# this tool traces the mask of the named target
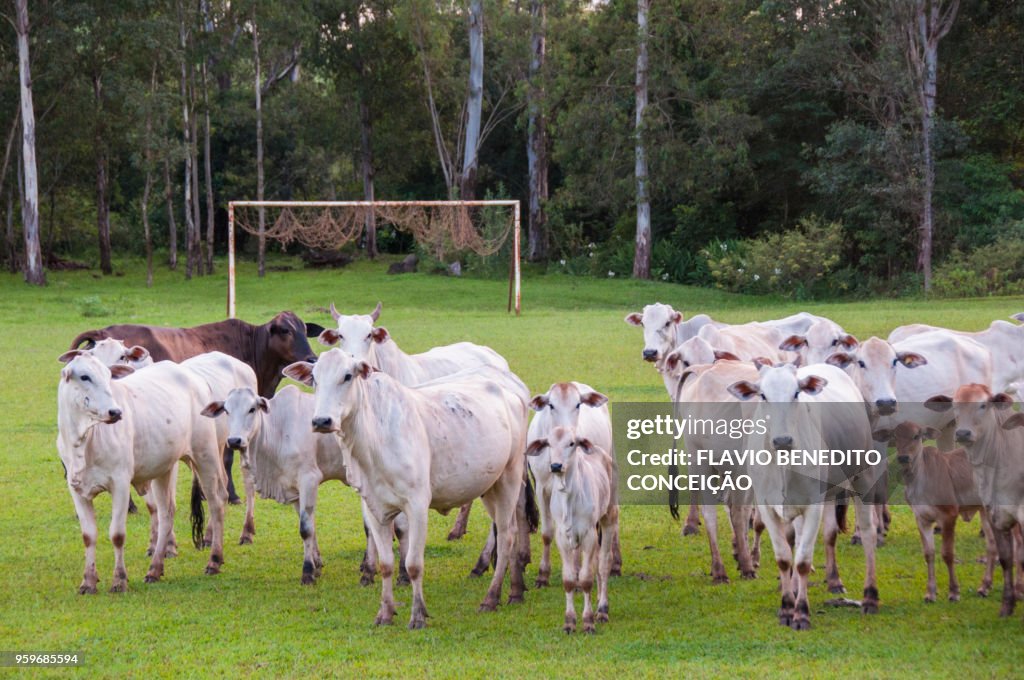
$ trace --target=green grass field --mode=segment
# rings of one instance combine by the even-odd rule
[[[624,507],[620,526],[625,575],[610,584],[611,621],[592,636],[562,634],[562,588],[527,591],[526,603],[483,614],[476,612],[487,582],[467,577],[489,528],[481,505],[475,505],[468,536],[455,544],[444,540],[454,516],[432,515],[426,556],[425,595],[431,618],[425,631],[407,631],[409,588],[396,589],[399,626],[373,628],[380,590],[357,585],[363,538],[355,492],[333,482],[322,487],[317,517],[325,570],[316,587],[299,586],[302,552],[293,508],[258,500],[256,544],[237,546],[244,512],[233,506],[227,516],[225,567],[220,577],[203,576],[206,555],[187,546],[187,473],[181,475],[177,532],[183,547],[160,584],[144,585],[148,519],[142,514],[129,517],[126,553],[130,591],[122,595],[107,594],[114,556],[106,536],[110,496],[98,498],[100,595],[78,596],[83,554],[79,527],[55,451],[57,357],[79,331],[119,322],[191,325],[223,319],[226,283],[223,262],[216,276],[184,282],[181,275],[158,271],[156,285],[146,290],[141,267],[128,263],[125,276],[100,279],[87,272],[49,273],[50,287],[36,291],[8,273],[0,277],[0,404],[0,495],[3,507],[0,540],[0,650],[79,650],[90,676],[214,676],[594,677],[773,676],[785,674],[858,677],[923,676],[1019,676],[1024,628],[1020,617],[998,619],[1001,580],[988,600],[973,595],[983,569],[976,521],[959,532],[959,573],[964,593],[961,603],[924,604],[925,568],[909,508],[896,507],[892,530],[878,560],[882,613],[868,618],[855,609],[825,607],[821,545],[811,595],[813,630],[800,634],[776,624],[776,578],[769,545],[758,581],[740,581],[730,562],[731,585],[710,585],[706,536],[683,538],[665,508]],[[861,339],[913,321],[976,330],[1024,308],[1024,298],[942,301],[915,300],[820,304],[769,301],[665,284],[552,276],[524,278],[522,317],[505,314],[506,282],[417,275],[385,277],[386,264],[359,263],[347,270],[271,272],[261,281],[248,263],[240,268],[239,317],[260,323],[286,307],[321,325],[331,321],[323,310],[333,299],[342,311],[368,312],[379,299],[384,305],[381,323],[407,352],[465,339],[499,350],[535,393],[557,380],[587,381],[619,402],[667,399],[655,370],[640,360],[641,333],[622,322],[627,313],[655,300],[731,322],[779,317],[802,309],[832,317]],[[859,597],[864,556],[842,536],[838,562],[852,597]],[[940,596],[947,584],[939,562]]]

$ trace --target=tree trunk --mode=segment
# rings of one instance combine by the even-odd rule
[[[546,124],[544,111],[545,97],[543,74],[546,52],[546,9],[544,0],[530,0],[531,26],[531,60],[529,65],[528,110],[528,137],[527,152],[529,181],[528,220],[528,260],[534,262],[546,260],[548,256],[548,237],[546,223],[545,204],[548,198],[548,162]]]
[[[187,58],[185,53],[187,45],[184,8],[179,4],[179,39],[182,52],[181,66],[180,92],[183,117],[183,148],[185,152],[185,163],[183,183],[184,195],[184,212],[186,227],[186,280],[190,280],[193,274],[195,245],[193,241],[195,233],[195,228],[192,211],[192,143],[190,137],[191,128],[190,119],[188,86]]]
[[[104,133],[104,115],[102,99],[102,76],[96,72],[93,76],[93,83],[95,102],[96,125],[94,137],[96,169],[96,201],[98,240],[101,272],[105,275],[112,275],[110,225],[109,184],[109,159],[107,146]]]
[[[648,55],[647,51],[648,29],[648,15],[650,0],[637,0],[637,17],[638,31],[636,76],[635,151],[635,163],[637,218],[635,253],[633,269],[633,278],[650,279],[651,239],[650,207],[648,195],[648,174],[643,135],[643,119],[648,99]]]
[[[463,201],[475,199],[482,115],[484,56],[483,27],[484,19],[482,0],[469,0],[469,77],[466,107],[467,113],[465,133],[464,137],[465,141],[460,196]]]
[[[264,201],[264,160],[262,116],[261,75],[258,29],[254,14],[253,23],[253,38],[255,73],[254,89],[255,95],[256,121],[256,135],[257,151],[256,155],[257,171],[257,201]],[[265,209],[261,206],[258,210],[258,275],[261,279],[265,274]]]
[[[174,211],[173,192],[173,184],[171,179],[170,164],[169,160],[165,157],[164,162],[165,197],[168,219],[168,245],[169,249],[168,258],[168,266],[171,271],[176,270],[177,264],[177,231]]]
[[[215,203],[212,184],[211,132],[207,70],[205,61],[202,67],[203,87],[203,100],[205,111],[204,146],[204,161],[207,219],[207,242],[206,267],[208,275],[214,273],[214,253]]]
[[[360,96],[361,147],[364,200],[369,201],[375,200],[373,152],[372,145],[372,121],[369,106],[366,100],[367,96],[364,91]],[[371,209],[367,212],[365,224],[366,250],[368,257],[372,259],[377,255],[375,211]]]
[[[15,27],[18,45],[21,114],[23,135],[22,154],[22,162],[24,181],[22,207],[25,247],[25,280],[32,285],[46,285],[46,279],[42,264],[39,235],[38,182],[35,146],[35,117],[32,98],[32,82],[30,70],[29,45],[29,22],[27,0],[16,0],[15,5],[16,12]]]

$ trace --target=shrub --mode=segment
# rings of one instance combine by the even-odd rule
[[[988,295],[1015,294],[1024,291],[1024,239],[1012,233],[991,244],[976,249],[966,254],[957,250],[953,252],[945,263],[936,269],[932,282],[934,294],[943,297],[972,297]]]
[[[843,291],[834,289],[824,278],[841,262],[839,254],[843,240],[841,223],[825,223],[813,216],[799,220],[797,228],[756,239],[712,244],[702,251],[716,287],[735,292],[764,293],[778,293],[789,297],[806,298],[817,294]]]

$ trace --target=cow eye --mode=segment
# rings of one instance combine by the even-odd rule
[[[838,338],[837,338],[832,341],[831,346],[833,346],[833,347],[839,344],[839,342]]]
[[[550,410],[554,411],[555,409],[555,407],[553,403],[549,403],[549,406]]]
[[[684,360],[683,363],[683,367],[686,368],[690,367],[691,364],[690,363],[688,360]]]
[[[800,390],[797,390],[794,395],[794,400],[798,399],[800,394]]]
[[[581,404],[579,403],[578,402],[575,408],[578,410],[580,409]]]
[[[899,361],[898,359],[894,358],[892,362],[892,366],[895,367]]]
[[[348,382],[352,379],[352,375],[351,373],[347,373],[344,377],[343,383],[344,382]]]
[[[91,382],[91,377],[87,375],[83,375],[79,377],[82,382]]]
[[[666,328],[666,329],[670,327],[671,323],[670,321],[669,321],[665,323],[664,328]]]
[[[860,368],[865,369],[866,367],[866,365],[864,361],[862,360],[858,360],[858,364]]]
[[[249,409],[248,413],[250,414],[254,414],[257,408],[253,407]]]
[[[767,400],[764,394],[760,394],[761,400],[763,401],[767,401]]]
[[[371,339],[372,333],[368,333],[365,339],[365,340],[369,341]]]

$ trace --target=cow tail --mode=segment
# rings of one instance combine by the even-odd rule
[[[90,349],[95,345],[98,340],[108,339],[109,335],[105,330],[89,330],[78,335],[72,342],[69,349],[78,349],[83,342],[90,342],[85,349]]]
[[[528,470],[526,475],[525,504],[525,513],[530,534],[536,533],[540,523],[539,510],[536,500],[536,492],[533,477]]]
[[[494,539],[494,549],[491,550],[490,562],[490,566],[492,570],[496,570],[497,556],[497,527],[496,523],[492,522],[492,531]]]
[[[203,503],[203,496],[201,488],[196,477],[194,476],[191,495],[191,514],[192,536],[193,542],[196,548],[201,550],[204,542],[205,518]]]
[[[835,514],[839,532],[846,533],[848,529],[847,522],[847,517],[849,506],[846,498],[840,498],[836,500],[835,509]]]
[[[680,520],[679,509],[679,492],[675,485],[671,483],[668,495],[668,504],[671,515],[676,520]],[[679,472],[678,464],[673,462],[668,465],[668,472],[670,479],[674,480],[678,476]]]

